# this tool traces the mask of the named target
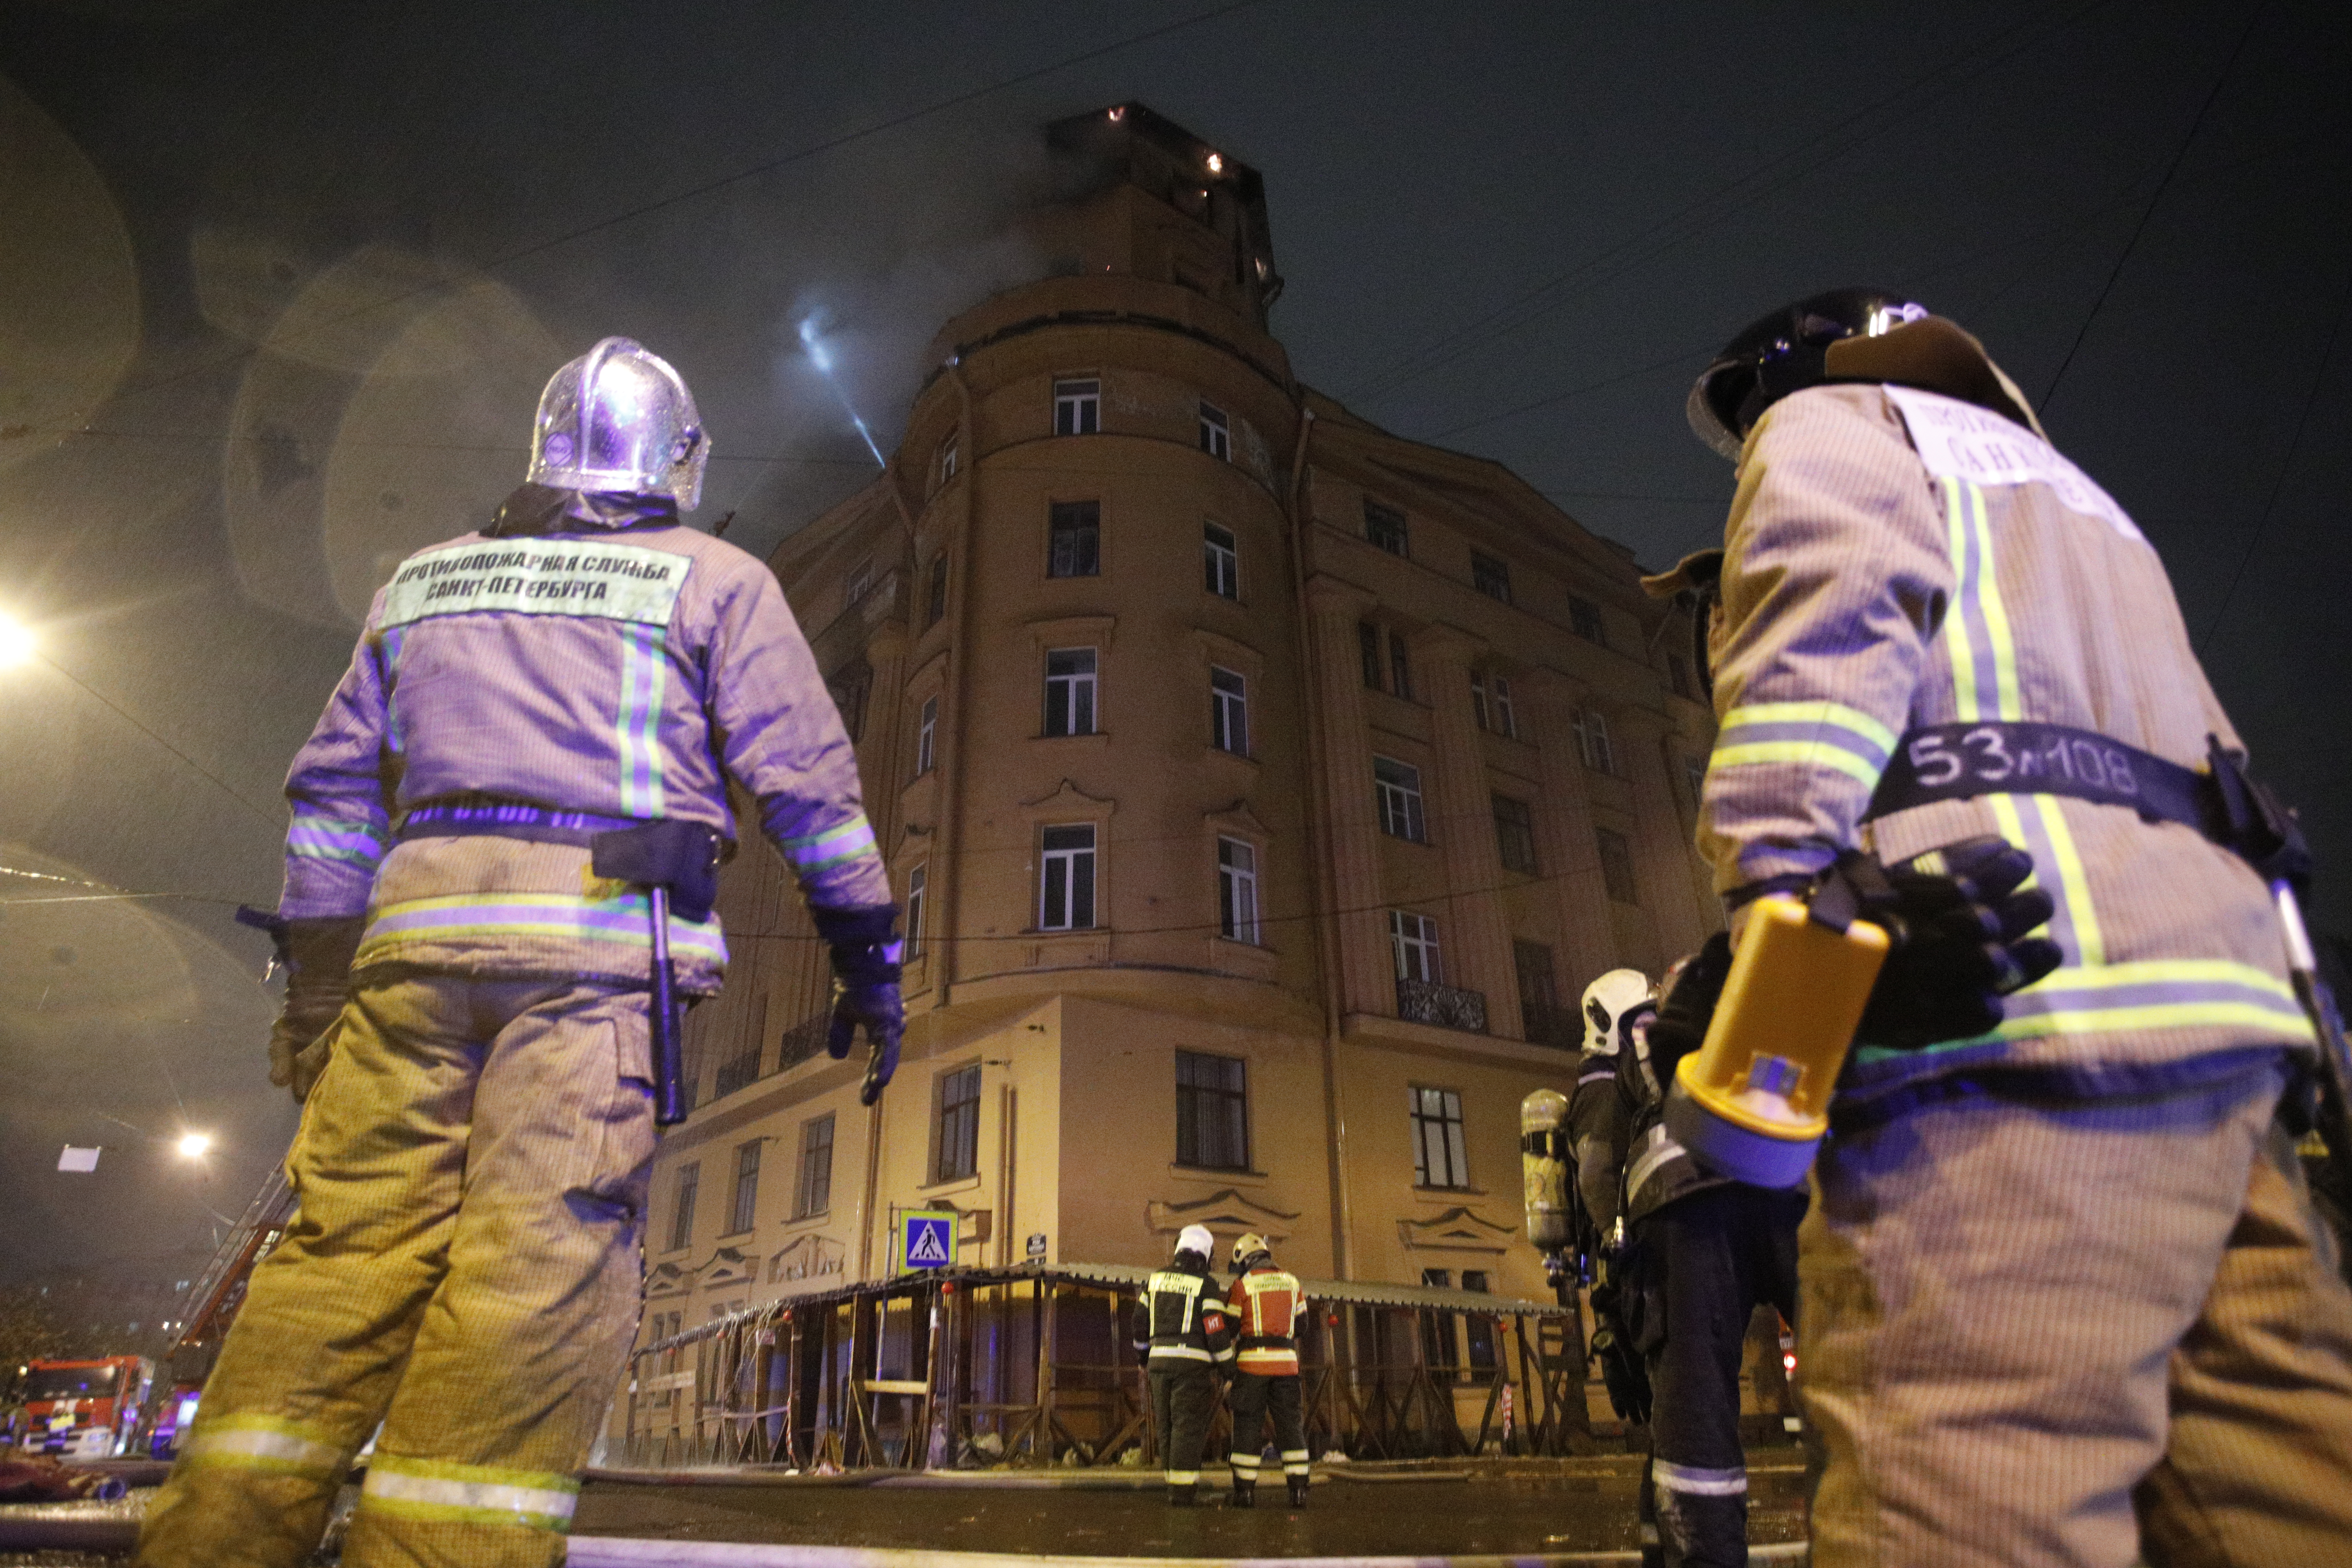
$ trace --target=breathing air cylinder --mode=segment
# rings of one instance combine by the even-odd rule
[[[1568,1177],[1574,1167],[1565,1125],[1570,1107],[1568,1097],[1549,1089],[1539,1089],[1524,1097],[1521,1109],[1524,1201],[1529,1239],[1538,1251],[1549,1256],[1564,1253],[1574,1238]]]
[[[1663,1112],[1666,1131],[1706,1165],[1740,1182],[1769,1189],[1801,1184],[1828,1126],[1829,1101],[1890,942],[1877,925],[1857,920],[1840,929],[1814,919],[1805,902],[1773,895],[1753,905],[1704,1043],[1679,1064]]]

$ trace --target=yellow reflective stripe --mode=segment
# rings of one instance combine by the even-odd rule
[[[406,1458],[379,1453],[371,1464],[361,1505],[408,1517],[506,1525],[562,1531],[576,1508],[579,1481],[565,1475]]]
[[[222,1465],[281,1473],[320,1476],[337,1476],[348,1464],[353,1449],[290,1421],[265,1415],[232,1414],[201,1425],[185,1444],[183,1456],[189,1463]]]
[[[2261,1029],[2264,1039],[2274,1038],[2281,1026],[2297,1021],[2257,1003],[2216,1001],[2078,1009],[2033,1014],[2005,1021],[1984,1039],[2009,1040],[2042,1037],[2053,1035],[2210,1026]]]
[[[1165,1481],[1171,1485],[1190,1485],[1197,1483],[1200,1474],[1199,1470],[1181,1470],[1169,1469],[1164,1472]]]
[[[1978,542],[1978,571],[1979,600],[1993,654],[1999,720],[2014,722],[2023,719],[2018,679],[2015,645],[1998,581],[1991,532],[1983,488],[1969,482],[1966,487],[1973,531]]]
[[[2291,984],[2259,968],[2238,961],[2215,959],[2135,960],[2091,968],[2063,968],[2031,989],[2116,988],[2155,983],[2223,984],[2272,993],[2289,1007],[2301,1007]]]
[[[1709,770],[1767,763],[1790,763],[1827,766],[1853,777],[1868,786],[1875,788],[1883,770],[1879,764],[1839,747],[1825,740],[1767,742],[1717,747],[1711,754]]]
[[[1964,606],[1957,602],[1948,607],[1943,627],[1953,673],[1957,717],[1964,722],[1982,720],[1973,648],[1969,635]],[[1937,481],[1945,491],[1948,544],[1957,595],[1966,593],[1968,542],[1960,481],[1944,477]]]
[[[1891,753],[1899,737],[1867,713],[1832,701],[1822,700],[1758,703],[1738,707],[1721,721],[1722,731],[1745,724],[1788,723],[1819,724],[1826,722],[1853,731]]]
[[[2053,796],[2037,795],[2029,798],[2051,842],[2056,864],[2055,879],[2064,900],[2078,947],[2077,961],[2088,969],[2105,965],[2104,941],[2091,895],[2087,875],[2064,816],[2062,803]]]

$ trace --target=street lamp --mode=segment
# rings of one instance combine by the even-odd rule
[[[4,613],[0,613],[0,669],[30,661],[37,654],[37,640],[31,628]]]
[[[189,1159],[199,1159],[208,1152],[213,1140],[209,1134],[194,1131],[185,1133],[177,1141],[176,1151],[182,1157]]]

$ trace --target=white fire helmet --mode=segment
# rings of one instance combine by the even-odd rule
[[[1589,1055],[1613,1057],[1619,1051],[1621,1021],[1628,1011],[1651,1002],[1652,982],[1639,971],[1625,967],[1607,972],[1587,987],[1583,998],[1583,1009],[1587,1024],[1584,1048]]]
[[[1215,1245],[1213,1234],[1206,1226],[1192,1225],[1186,1226],[1180,1232],[1175,1249],[1178,1253],[1192,1252],[1198,1254],[1204,1261],[1213,1257]]]
[[[542,393],[534,425],[529,481],[547,488],[598,494],[666,495],[675,500],[681,512],[697,507],[709,449],[691,393],[674,367],[630,339],[610,336],[555,372]]]

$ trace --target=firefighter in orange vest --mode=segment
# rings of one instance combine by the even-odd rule
[[[1263,1419],[1270,1411],[1292,1509],[1306,1506],[1308,1498],[1309,1456],[1303,1429],[1301,1384],[1296,1339],[1297,1325],[1306,1308],[1300,1280],[1277,1266],[1264,1237],[1246,1233],[1234,1241],[1231,1258],[1237,1275],[1226,1299],[1237,1337],[1235,1372],[1226,1395],[1233,1430],[1232,1468],[1234,1507],[1254,1507],[1255,1483],[1262,1461]]]

